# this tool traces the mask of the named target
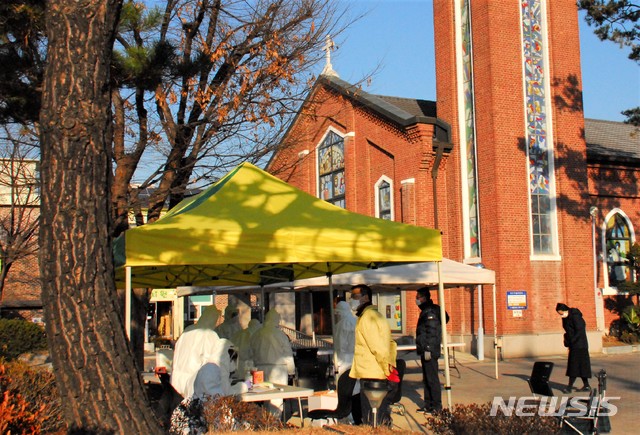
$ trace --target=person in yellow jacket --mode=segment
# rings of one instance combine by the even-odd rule
[[[361,404],[363,421],[367,424],[373,424],[373,419],[371,406],[364,393],[364,382],[374,380],[387,382],[389,392],[377,410],[377,424],[391,426],[390,401],[394,394],[399,381],[396,368],[397,347],[396,342],[392,340],[390,328],[385,318],[378,311],[376,306],[372,305],[372,291],[369,286],[361,284],[351,288],[351,307],[356,310],[357,321],[355,331],[355,349],[353,363],[349,375],[352,378],[361,380]]]

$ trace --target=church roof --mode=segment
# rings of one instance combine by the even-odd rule
[[[360,88],[349,83],[335,76],[323,75],[318,80],[328,87],[354,100],[363,106],[388,119],[404,127],[419,123],[434,124],[437,139],[443,142],[450,142],[450,126],[443,121],[437,118],[436,102],[434,101],[406,98],[376,95],[367,93]]]
[[[602,160],[620,162],[640,161],[640,129],[632,125],[619,122],[591,119],[585,118],[585,137],[587,145],[587,151],[588,159],[593,160]]]

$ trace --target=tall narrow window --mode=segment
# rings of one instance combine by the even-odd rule
[[[457,67],[461,90],[459,94],[461,111],[459,115],[460,121],[461,154],[463,175],[466,179],[463,185],[462,199],[464,206],[464,224],[463,229],[465,258],[473,258],[480,257],[479,215],[477,169],[477,156],[475,126],[475,110],[473,81],[472,40],[470,6],[470,0],[457,0],[456,5],[456,15],[460,17],[456,21],[460,23],[457,36],[458,42],[458,58]]]
[[[392,220],[391,207],[391,187],[390,183],[385,180],[379,184],[378,189],[378,217],[384,219],[388,220]]]
[[[630,228],[628,223],[624,216],[620,213],[614,213],[606,222],[606,244],[608,273],[609,287],[617,287],[620,283],[631,280],[630,270],[628,266],[628,259],[627,254],[632,246],[632,240]]]
[[[318,148],[319,195],[321,199],[343,208],[345,208],[345,188],[344,165],[344,139],[333,131],[329,131]]]
[[[552,175],[553,156],[551,136],[549,129],[551,124],[548,120],[545,60],[545,52],[546,42],[543,31],[544,25],[543,0],[532,0],[521,3],[523,48],[526,125],[526,138],[529,173],[529,189],[531,209],[531,217],[532,251],[533,255],[550,255],[556,253],[554,222],[555,216],[552,192]]]

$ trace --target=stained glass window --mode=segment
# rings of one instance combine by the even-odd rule
[[[344,166],[344,142],[343,138],[334,132],[330,131],[320,145],[318,149],[319,194],[321,199],[343,208],[345,208],[345,189]]]
[[[378,186],[378,217],[384,219],[391,220],[391,187],[390,183],[386,181],[382,181]]]
[[[467,190],[466,205],[467,212],[466,233],[467,233],[465,255],[472,257],[480,257],[480,244],[479,233],[477,181],[475,127],[475,111],[473,81],[473,73],[471,27],[469,0],[460,0],[461,27],[462,81],[464,105],[464,114],[462,138],[465,151],[464,156],[466,160],[466,169],[465,174],[468,181],[465,185]]]
[[[530,191],[533,250],[533,254],[553,254],[554,250],[552,221],[553,217],[552,199],[550,185],[550,163],[553,157],[552,152],[547,143],[548,130],[547,119],[545,77],[544,49],[542,1],[537,0],[521,2],[522,14],[522,20],[526,121],[526,137],[529,173],[529,187]]]
[[[606,235],[607,262],[608,268],[609,286],[616,287],[619,283],[631,280],[627,254],[631,247],[631,232],[627,220],[620,213],[616,213],[607,220]]]

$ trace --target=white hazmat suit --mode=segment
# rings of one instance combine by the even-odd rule
[[[337,319],[334,337],[334,343],[335,361],[337,374],[336,379],[339,379],[342,374],[352,366],[355,349],[355,330],[357,319],[348,303],[344,301],[341,301],[337,304],[335,314]],[[360,393],[360,385],[357,381],[353,393],[354,395]]]
[[[295,375],[295,367],[292,348],[289,340],[285,333],[278,328],[280,321],[280,315],[274,310],[270,310],[265,317],[264,324],[251,338],[251,347],[255,366],[260,370],[264,371],[264,377],[265,381],[286,385],[288,382],[288,375]],[[282,403],[282,400],[271,400],[270,411],[275,415],[279,414]]]
[[[184,397],[188,397],[186,394],[190,380],[197,372],[203,364],[215,359],[217,343],[219,339],[218,335],[214,332],[215,325],[221,312],[214,306],[207,306],[196,324],[186,329],[181,335],[175,345],[172,367],[171,383],[175,390]]]
[[[233,336],[232,341],[238,354],[238,376],[240,377],[245,375],[245,370],[250,368],[254,365],[253,360],[253,353],[251,347],[251,338],[255,332],[261,328],[262,326],[257,319],[251,319],[246,329],[244,329],[238,332]]]
[[[185,393],[185,397],[189,397],[194,396],[202,399],[208,396],[213,396],[217,395],[224,396],[239,394],[248,391],[248,386],[242,382],[231,386],[231,374],[233,370],[231,358],[229,352],[231,345],[231,341],[224,339],[219,339],[216,344],[215,348],[210,357],[211,359],[201,366],[199,370],[189,379]]]
[[[338,377],[352,365],[354,356],[355,342],[355,328],[357,319],[353,313],[349,305],[344,300],[337,304],[335,313],[338,320],[336,324],[336,330],[334,336],[334,349],[336,356],[336,369],[338,373]]]
[[[224,316],[224,320],[215,330],[219,337],[227,339],[232,340],[233,336],[242,329],[239,321],[238,308],[228,305],[225,309]]]

